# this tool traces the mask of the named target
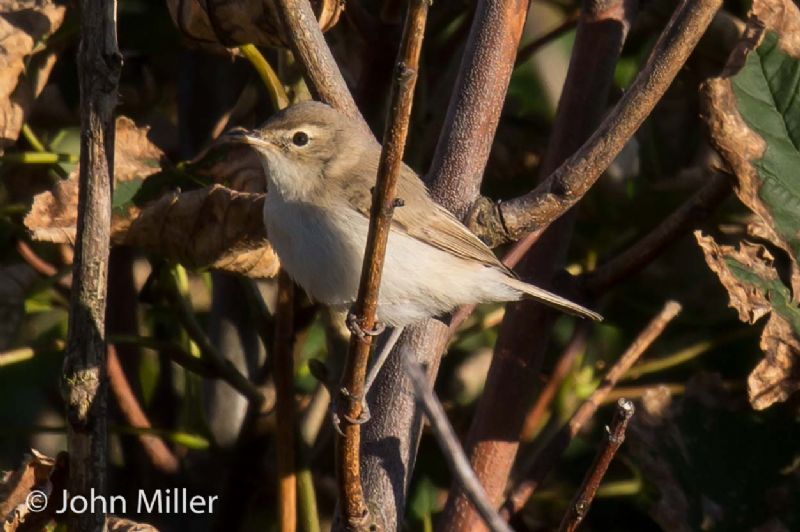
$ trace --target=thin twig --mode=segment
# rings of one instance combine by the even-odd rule
[[[277,296],[275,341],[273,362],[276,390],[277,469],[278,473],[279,527],[281,532],[293,532],[297,526],[296,497],[297,478],[295,468],[294,443],[294,422],[295,410],[294,406],[293,319],[293,282],[282,268],[278,277],[278,292]]]
[[[107,371],[111,390],[116,399],[122,415],[130,426],[136,429],[151,429],[152,425],[140,405],[124,373],[115,349],[113,345],[109,344],[107,350]],[[179,471],[179,463],[176,457],[159,436],[147,433],[138,433],[138,439],[143,449],[155,468],[165,473],[173,474]]]
[[[375,329],[379,287],[395,201],[395,190],[402,163],[419,63],[420,54],[429,4],[427,0],[409,0],[408,9],[398,56],[396,77],[392,87],[391,106],[384,133],[383,144],[371,209],[368,236],[357,300],[354,309],[356,323],[365,331]],[[337,442],[336,467],[341,517],[345,527],[359,529],[368,526],[370,517],[364,497],[360,476],[360,425],[353,423],[344,423],[343,437]],[[355,419],[361,417],[366,373],[372,340],[370,335],[360,337],[352,333],[342,376],[339,403],[342,407],[340,420]]]
[[[442,453],[458,483],[463,491],[475,507],[487,526],[495,532],[511,532],[511,528],[500,516],[490,502],[487,495],[475,473],[471,468],[467,457],[460,445],[457,437],[440,402],[428,385],[426,374],[412,358],[403,353],[406,369],[414,387],[416,399],[430,422],[433,431],[442,449]]]
[[[570,14],[564,19],[562,23],[548,32],[522,47],[518,53],[514,67],[517,68],[526,63],[538,50],[576,27],[579,19],[579,12],[576,11]]]
[[[77,233],[73,266],[73,287],[71,291],[67,347],[63,368],[63,379],[68,432],[69,472],[68,490],[72,496],[91,497],[94,493],[105,494],[107,485],[107,391],[105,323],[114,167],[115,124],[113,114],[117,101],[117,91],[122,61],[116,38],[116,0],[81,0],[79,12],[81,40],[78,53],[81,129]],[[102,512],[81,512],[69,516],[69,529],[91,532],[104,530],[106,517]]]
[[[591,418],[618,381],[661,334],[669,323],[677,316],[681,309],[680,304],[670,300],[645,328],[623,354],[617,362],[611,367],[598,387],[579,407],[564,426],[547,442],[531,465],[528,474],[529,479],[516,486],[502,508],[501,514],[506,520],[523,508],[527,501],[556,464],[575,436]]]
[[[577,324],[572,337],[563,351],[551,373],[547,379],[547,383],[537,397],[536,401],[526,416],[521,433],[521,440],[525,441],[532,439],[541,424],[545,413],[548,409],[578,356],[585,352],[592,326],[592,322],[582,322]]]
[[[46,277],[57,277],[57,284],[67,290],[71,289],[71,279],[66,277],[69,272],[65,270],[61,272],[53,265],[40,257],[25,241],[19,240],[16,245],[17,250],[19,254],[27,264],[33,268],[39,274]]]
[[[721,0],[683,0],[657,42],[648,60],[632,84],[594,133],[573,156],[568,159],[532,191],[510,201],[495,203],[483,198],[475,204],[469,226],[485,241],[493,246],[518,239],[529,232],[541,232],[579,201],[597,180],[651,112],[686,61],[721,5]]]
[[[362,124],[364,128],[368,128],[350,93],[320,29],[319,25],[308,0],[277,0],[275,3],[278,8],[282,23],[288,34],[292,51],[301,63],[313,94],[320,99]]]
[[[617,407],[611,425],[606,427],[607,438],[597,454],[584,479],[580,488],[571,502],[568,510],[563,519],[559,528],[559,532],[574,532],[578,527],[586,515],[604,476],[617,451],[625,439],[625,433],[629,422],[635,411],[633,403],[627,399],[621,398],[617,401]]]
[[[715,171],[710,177],[707,183],[688,199],[649,233],[630,247],[592,272],[586,274],[582,280],[586,289],[595,294],[603,292],[622,280],[626,279],[643,268],[661,253],[666,247],[710,215],[723,200],[728,197],[731,187],[729,176]]]

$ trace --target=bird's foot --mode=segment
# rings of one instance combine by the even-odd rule
[[[346,320],[346,324],[350,332],[357,337],[362,340],[367,337],[372,337],[380,335],[384,331],[386,327],[384,323],[376,321],[371,329],[365,329],[363,326],[363,321],[353,311],[349,311]]]
[[[348,408],[351,401],[358,401],[360,400],[348,391],[345,387],[340,388],[338,396],[333,399],[332,411],[331,415],[333,424],[336,431],[341,436],[345,436],[341,426],[343,421],[353,425],[362,425],[369,421],[371,416],[367,402],[363,397],[360,398],[361,408],[361,412],[357,417],[353,417],[343,412],[340,413],[340,407],[344,404]]]

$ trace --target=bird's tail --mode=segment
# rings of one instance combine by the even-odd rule
[[[508,285],[521,292],[527,297],[538,301],[554,308],[580,317],[587,318],[597,321],[602,321],[603,317],[599,314],[580,305],[550,292],[514,278],[507,278]]]

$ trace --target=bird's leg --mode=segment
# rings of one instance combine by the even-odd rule
[[[341,420],[343,419],[352,424],[363,424],[370,420],[370,413],[368,404],[366,401],[366,396],[374,381],[399,338],[404,328],[405,327],[395,327],[370,368],[365,381],[364,393],[361,397],[362,411],[358,418],[352,418],[343,413],[339,415],[338,406],[342,400],[357,399],[345,388],[340,388],[339,394],[333,398],[332,418],[334,427],[340,435],[344,435],[341,429]]]
[[[379,354],[375,359],[369,370],[365,381],[364,396],[366,396],[381,368],[384,364],[403,331],[405,327],[401,326],[399,327],[393,327],[390,335]]]

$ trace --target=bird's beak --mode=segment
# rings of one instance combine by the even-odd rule
[[[257,135],[257,133],[251,132],[241,128],[233,129],[225,135],[225,141],[230,143],[243,144],[258,148],[265,148],[269,149],[273,147],[271,143]]]

